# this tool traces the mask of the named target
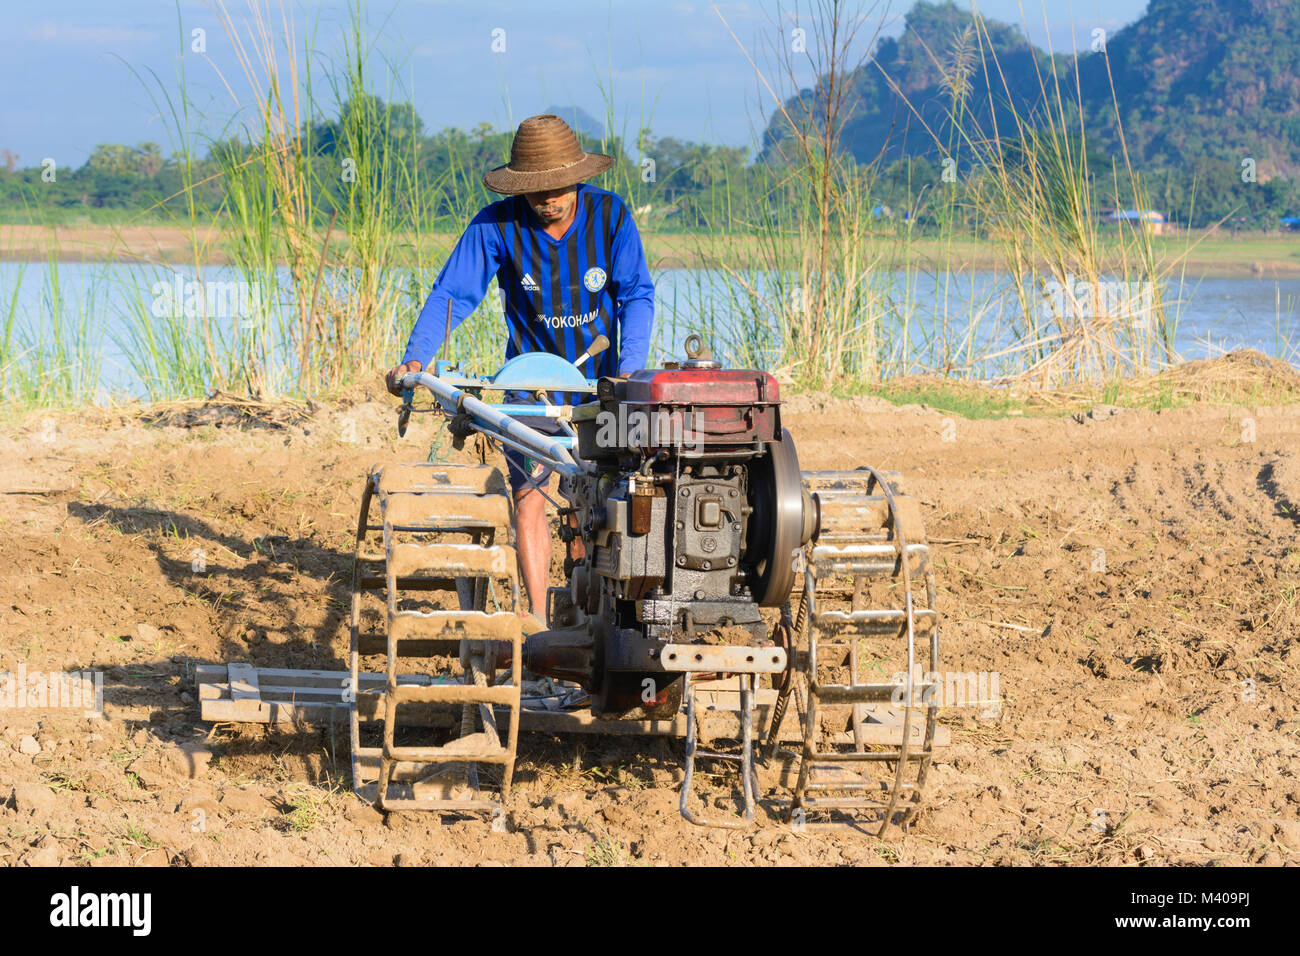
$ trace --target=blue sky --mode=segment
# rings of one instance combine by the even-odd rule
[[[484,121],[503,129],[550,105],[576,105],[603,120],[609,102],[619,132],[649,125],[657,135],[747,145],[773,103],[717,11],[762,66],[764,46],[793,27],[776,2],[720,0],[715,4],[698,0],[533,0],[525,1],[371,0],[364,9],[377,52],[400,66],[404,90],[395,98],[411,100],[429,128],[473,127]],[[182,49],[191,95],[203,111],[209,131],[218,131],[247,99],[248,87],[217,11],[222,1],[237,23],[246,23],[249,0],[48,0],[36,3],[3,0],[5,30],[0,33],[0,148],[17,152],[24,167],[52,156],[60,166],[80,166],[96,143],[158,141],[167,153],[176,148],[157,103],[132,67],[151,83],[151,72],[175,96]],[[1112,32],[1141,16],[1146,0],[983,0],[978,7],[986,17],[1025,25],[1032,41],[1058,50],[1087,49],[1095,26]],[[257,0],[271,15],[278,34],[282,8],[294,23],[299,45],[314,30],[318,59],[338,55],[340,30],[349,20],[347,0]],[[879,2],[864,34],[897,35],[911,2]],[[191,29],[206,29],[207,58],[189,52]],[[504,30],[505,52],[492,52],[495,29]]]

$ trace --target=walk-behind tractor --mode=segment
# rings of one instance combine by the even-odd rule
[[[441,412],[456,444],[515,449],[558,475],[559,531],[566,544],[565,586],[549,588],[545,622],[524,615],[513,538],[513,501],[500,469],[489,464],[420,463],[375,467],[365,481],[358,524],[351,618],[350,672],[296,680],[244,667],[206,690],[215,715],[243,693],[253,719],[282,720],[347,709],[356,792],[381,808],[497,812],[508,800],[520,732],[657,733],[685,738],[680,813],[693,823],[738,826],[754,818],[761,767],[774,799],[763,803],[791,819],[906,825],[917,813],[934,748],[942,742],[931,685],[883,675],[938,672],[938,621],[933,573],[918,502],[904,493],[898,474],[875,470],[801,471],[794,439],[783,425],[778,384],[767,372],[721,368],[696,336],[689,337],[684,360],[616,379],[587,380],[574,364],[549,354],[522,354],[491,377],[468,376],[447,361],[403,379],[402,432],[414,410]],[[732,761],[740,793],[739,811],[706,821],[691,786],[699,759]],[[571,406],[551,403],[559,392],[589,398]],[[514,402],[490,405],[483,393],[503,393]],[[413,398],[427,389],[434,403],[420,409]]]

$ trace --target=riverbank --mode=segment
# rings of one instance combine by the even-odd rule
[[[223,247],[225,236],[213,226],[194,230],[162,224],[139,225],[74,225],[70,226],[0,225],[0,261],[128,262],[230,264]],[[1177,264],[1173,271],[1190,277],[1265,278],[1300,277],[1300,233],[1235,234],[1194,231],[1153,238],[1157,254],[1164,263]],[[908,264],[924,270],[997,270],[1003,266],[998,247],[994,241],[960,238],[949,240],[920,236],[902,240],[882,233],[881,242],[891,250],[889,265],[900,268]],[[707,268],[719,248],[716,240],[708,236],[657,231],[649,227],[642,232],[648,259],[655,268]],[[414,262],[442,259],[456,239],[456,234],[437,232],[403,238],[401,245],[409,248]],[[733,264],[742,263],[756,246],[756,241],[739,234],[726,242]],[[347,240],[336,235],[330,242],[341,245]]]

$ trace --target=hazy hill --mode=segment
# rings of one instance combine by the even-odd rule
[[[549,106],[541,113],[549,113],[558,116],[579,134],[599,139],[605,135],[605,124],[591,116],[587,111],[577,106]]]
[[[1105,55],[1087,49],[1079,51],[1079,84],[1090,136],[1097,148],[1113,153],[1118,150],[1113,103],[1118,102],[1130,155],[1143,168],[1186,168],[1206,158],[1236,164],[1244,157],[1255,158],[1259,179],[1300,174],[1300,3],[1295,0],[1152,0],[1142,18],[1107,38],[1109,77]],[[968,10],[955,4],[919,2],[908,13],[902,35],[880,42],[872,59],[852,78],[855,101],[842,144],[860,161],[941,154],[936,139],[949,151],[957,151],[949,117],[955,102],[962,102],[967,121],[989,130],[995,120],[1005,132],[1012,106],[1023,114],[1039,103],[1054,60],[1065,97],[1074,100],[1073,51],[1052,57],[1028,43],[1020,27],[987,20],[985,50]],[[776,153],[789,126],[776,113],[765,134],[765,154]]]
[[[1260,180],[1279,174],[1292,178],[1300,173],[1300,4],[1293,0],[1151,0],[1144,17],[1110,37],[1108,45],[1111,72],[1130,150],[1145,164],[1175,168],[1204,155],[1238,164],[1243,157],[1255,158]],[[1104,59],[1090,55],[1080,67],[1084,94],[1095,116],[1112,109]]]

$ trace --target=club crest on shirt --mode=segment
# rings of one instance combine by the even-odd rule
[[[589,291],[594,293],[600,291],[604,286],[606,282],[606,273],[601,267],[592,267],[585,273],[583,281],[585,288]]]

